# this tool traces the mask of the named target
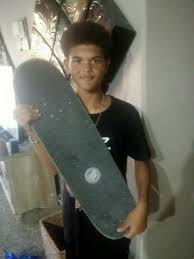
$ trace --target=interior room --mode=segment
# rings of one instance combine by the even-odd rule
[[[78,168],[80,161],[86,159],[88,164],[88,170],[83,169],[89,185],[94,187],[101,179],[101,173],[95,163],[99,163],[103,167],[102,157],[108,156],[111,147],[106,148],[109,138],[103,136],[101,144],[106,151],[97,154],[97,140],[88,144],[90,137],[89,132],[85,139],[80,140],[82,123],[77,121],[85,111],[84,104],[78,115],[71,113],[66,125],[74,125],[74,130],[64,129],[61,120],[67,109],[59,107],[60,94],[56,89],[61,79],[70,87],[73,95],[79,95],[76,84],[69,72],[68,59],[61,45],[63,34],[74,24],[88,21],[103,26],[109,34],[112,41],[110,59],[103,83],[104,95],[121,100],[135,107],[140,116],[150,150],[149,168],[150,178],[146,228],[131,239],[129,249],[128,259],[194,259],[194,230],[193,226],[194,216],[194,121],[193,117],[194,105],[194,69],[194,1],[166,0],[161,1],[145,0],[20,0],[11,1],[0,0],[0,258],[5,259],[69,259],[64,238],[64,188],[68,187],[63,181],[71,182],[73,177],[66,175],[66,167],[72,170]],[[55,90],[54,94],[48,89],[49,100],[43,98],[41,90],[37,90],[37,106],[43,117],[43,123],[36,122],[32,127],[38,139],[29,137],[28,130],[19,124],[16,118],[16,108],[20,105],[29,105],[35,107],[36,95],[19,95],[17,76],[23,69],[22,65],[33,59],[42,59],[55,68],[60,75],[53,86]],[[136,170],[136,159],[128,155],[127,161],[126,186],[135,204],[138,204],[139,194]],[[40,160],[34,147],[36,142],[41,144],[51,160],[57,174],[51,174]],[[41,74],[37,64],[37,74],[30,73],[34,83],[40,79],[48,83],[53,72]],[[86,209],[90,206],[90,198],[85,195],[80,203],[89,218],[91,211]],[[100,123],[102,111],[93,124],[87,117],[85,124],[93,133],[93,127]],[[105,200],[100,202],[97,194],[92,198],[95,206],[106,211]],[[85,190],[75,183],[72,188],[78,197]],[[65,101],[68,107],[79,105],[69,95]],[[58,110],[59,117],[52,113],[49,102]],[[61,151],[65,140],[67,144],[67,150]],[[50,113],[44,116],[44,111],[48,108]],[[93,161],[93,152],[96,152],[96,161]],[[24,98],[35,101],[25,103]],[[66,139],[58,137],[64,132]],[[117,113],[114,118],[125,116]],[[74,151],[76,144],[80,153]],[[91,223],[96,220],[97,211]],[[92,150],[84,156],[86,150]],[[115,199],[111,196],[110,203]],[[62,154],[66,159],[61,160]],[[59,96],[55,98],[55,93]]]

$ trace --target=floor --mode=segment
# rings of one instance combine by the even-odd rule
[[[0,184],[0,259],[4,259],[5,255],[4,250],[15,253],[18,258],[26,251],[35,255],[38,255],[44,258],[44,254],[42,245],[41,238],[38,221],[42,218],[54,211],[50,209],[36,209],[24,214],[20,217],[16,217],[13,213],[7,201],[1,186]]]
[[[40,232],[39,225],[39,220],[47,215],[52,214],[54,211],[50,209],[36,209],[24,214],[20,217],[15,216],[12,211],[10,207],[0,184],[0,259],[5,259],[5,255],[4,250],[15,253],[18,259],[25,251],[29,254],[36,255],[40,255],[41,259],[45,259]],[[129,256],[129,259],[134,258]]]

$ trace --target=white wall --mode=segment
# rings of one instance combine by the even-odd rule
[[[143,92],[145,85],[145,77],[146,37],[146,15],[145,0],[119,0],[115,1],[137,33],[125,60],[111,87],[110,92],[117,97],[131,103],[136,106],[140,113],[141,113],[143,109],[142,105],[145,98],[145,92]],[[144,259],[140,256],[142,256],[143,234],[132,240],[132,242],[130,246],[131,254],[135,254],[137,259],[138,258]],[[134,167],[132,159],[128,159],[128,173],[127,175],[129,186],[133,194],[136,196],[136,187],[134,173]]]
[[[135,245],[136,258],[143,259],[192,259],[194,255],[193,241],[194,233],[193,223],[194,217],[194,190],[193,186],[194,178],[194,121],[193,117],[194,103],[194,36],[193,32],[194,24],[194,2],[188,0],[184,1],[178,0],[166,1],[147,0],[145,4],[141,0],[134,1],[118,1],[118,4],[137,31],[137,35],[126,61],[117,78],[116,90],[113,88],[115,94],[125,100],[129,101],[138,106],[143,114],[151,143],[155,152],[154,167],[152,178],[152,212],[149,221],[149,226],[146,232],[140,236]]]
[[[123,65],[118,74],[115,80],[112,85],[111,93],[124,100],[130,102],[140,108],[142,104],[142,96],[141,89],[144,82],[144,76],[145,48],[146,29],[145,22],[145,0],[119,0],[115,1],[122,11],[128,20],[137,33],[135,38],[128,53]]]
[[[194,105],[194,36],[193,32],[194,24],[194,2],[189,0],[184,1],[178,0],[166,1],[147,0],[147,37],[146,60],[146,97],[143,108],[147,117],[150,136],[156,152],[155,166],[157,170],[158,186],[160,193],[160,211],[152,216],[155,221],[150,227],[145,236],[144,243],[144,255],[143,259],[190,259],[194,257],[194,249],[193,244],[194,230],[193,226],[194,214],[194,190],[193,186],[194,180],[194,121],[193,117]]]
[[[22,52],[17,50],[12,31],[12,22],[16,21],[24,17],[27,17],[27,22],[30,30],[31,30],[32,24],[33,13],[34,3],[35,0],[0,0],[0,28],[1,30],[6,44],[12,59],[15,66],[19,65],[20,63],[24,61],[29,57],[30,53],[31,52],[27,51]]]

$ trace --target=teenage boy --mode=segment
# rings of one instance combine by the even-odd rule
[[[88,258],[93,259],[110,259],[114,258],[127,259],[130,239],[136,235],[142,233],[146,228],[148,212],[148,199],[150,176],[149,165],[150,153],[139,114],[132,105],[104,93],[104,80],[110,64],[111,46],[110,34],[103,26],[92,22],[79,22],[71,25],[64,33],[61,42],[62,48],[66,57],[64,65],[68,71],[70,79],[76,88],[76,92],[89,114],[105,143],[125,180],[126,180],[126,174],[127,156],[134,158],[136,182],[138,193],[138,200],[135,209],[128,216],[124,224],[118,227],[118,232],[122,232],[124,237],[119,240],[112,240],[105,237],[98,232],[90,222],[73,195],[67,184],[65,184],[64,191],[64,227],[65,239],[67,242],[67,259],[84,259]],[[19,124],[25,128],[37,154],[43,164],[51,173],[56,174],[56,169],[45,152],[35,133],[31,128],[31,123],[36,120],[41,118],[39,111],[27,106],[20,106],[16,108],[15,117]]]

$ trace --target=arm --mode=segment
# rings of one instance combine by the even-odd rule
[[[118,232],[124,232],[124,236],[129,239],[133,238],[135,235],[140,234],[145,230],[147,225],[148,211],[149,196],[150,180],[150,173],[149,162],[141,161],[136,161],[135,159],[135,172],[136,182],[138,194],[138,199],[136,208],[130,213],[129,214],[124,224],[118,228]]]
[[[135,172],[136,182],[138,194],[138,204],[147,208],[148,208],[149,197],[150,181],[150,173],[149,162],[147,161],[136,161],[135,159]]]
[[[31,127],[27,126],[29,127],[25,127],[27,134],[31,141],[31,143],[33,146],[34,150],[38,157],[43,167],[49,174],[53,175],[53,176],[57,174],[57,170],[52,161],[48,155],[43,145],[39,142],[38,137]]]
[[[40,161],[43,166],[51,175],[55,175],[57,174],[57,170],[47,153],[42,144],[39,142],[38,137],[29,124],[39,119],[40,119],[41,115],[38,110],[34,109],[30,106],[20,105],[22,106],[17,106],[14,112],[14,117],[19,125],[23,127],[26,131],[30,139],[34,149]]]

